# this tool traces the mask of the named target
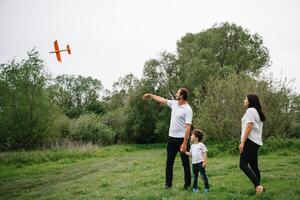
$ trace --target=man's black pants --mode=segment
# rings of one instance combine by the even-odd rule
[[[180,147],[184,140],[184,138],[177,138],[169,137],[167,145],[167,152],[166,171],[166,186],[172,187],[173,171],[173,167],[176,156],[178,152],[180,152]],[[184,169],[184,186],[186,187],[191,185],[191,174],[190,169],[189,156],[186,155],[182,153],[180,153],[182,163],[182,165]],[[187,145],[187,150],[189,149],[189,145]]]

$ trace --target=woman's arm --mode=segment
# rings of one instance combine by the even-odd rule
[[[247,123],[247,126],[243,137],[239,146],[240,153],[244,152],[243,151],[244,145],[253,127],[253,123],[252,122],[248,122],[250,123]]]

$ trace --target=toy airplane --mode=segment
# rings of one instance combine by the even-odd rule
[[[67,51],[69,55],[70,53],[71,55],[71,50],[69,46],[70,45],[67,45],[67,49],[60,50],[58,44],[57,40],[55,40],[54,43],[54,50],[56,50],[48,53],[55,53],[56,55],[57,60],[60,62],[62,62],[60,52],[62,52]]]

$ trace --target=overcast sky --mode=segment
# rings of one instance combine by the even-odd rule
[[[95,77],[101,80],[106,89],[110,89],[113,82],[121,76],[132,73],[140,79],[145,61],[151,58],[157,58],[161,51],[176,52],[176,42],[187,33],[196,33],[212,27],[214,23],[227,22],[234,23],[248,29],[252,33],[257,33],[263,37],[264,45],[269,49],[272,62],[270,70],[276,77],[280,77],[281,71],[283,75],[290,79],[294,78],[295,82],[293,86],[300,94],[300,68],[299,64],[300,50],[300,1],[294,0],[250,0],[246,1],[236,0],[184,0],[100,0],[96,1],[62,0],[0,0],[0,63],[5,63],[13,58],[20,60],[26,57],[26,52],[36,47],[50,72],[55,75],[64,74],[72,74]],[[49,54],[53,49],[53,41],[57,39],[61,48],[70,43],[72,55],[62,54],[62,63],[57,62],[54,54]]]

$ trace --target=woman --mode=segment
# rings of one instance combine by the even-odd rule
[[[262,144],[262,135],[263,123],[266,118],[261,108],[259,97],[255,94],[248,94],[244,100],[244,105],[247,109],[245,114],[241,120],[242,123],[241,142],[239,146],[240,154],[240,168],[247,176],[253,184],[257,194],[261,193],[261,192],[265,191],[264,187],[260,183],[260,172],[258,166],[258,152],[259,148]]]

